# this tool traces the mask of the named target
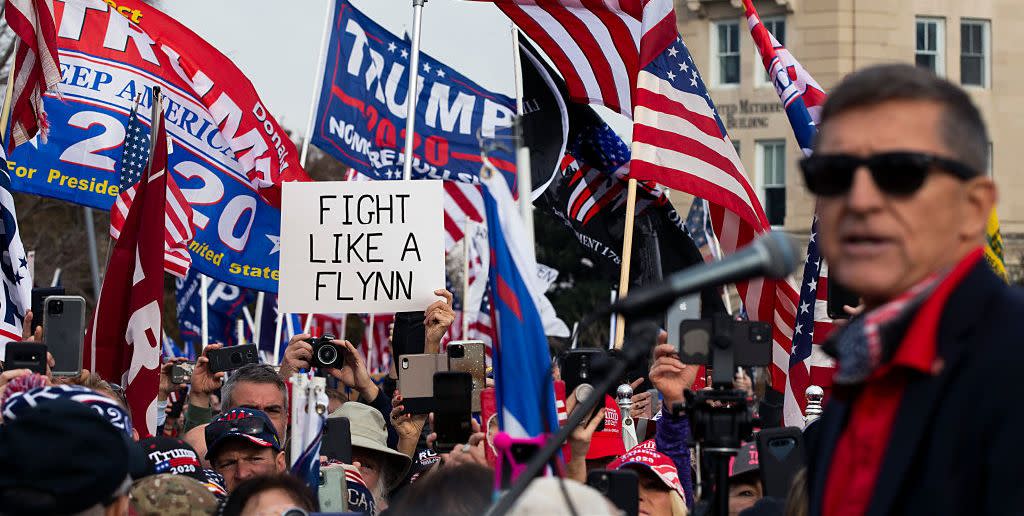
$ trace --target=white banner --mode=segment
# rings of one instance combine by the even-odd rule
[[[438,298],[432,291],[445,287],[442,183],[437,180],[397,181],[284,183],[282,196],[280,281],[279,290],[281,311],[288,313],[382,313],[423,310]]]

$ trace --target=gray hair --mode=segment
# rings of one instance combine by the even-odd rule
[[[284,402],[283,406],[286,412],[288,407],[288,401],[287,388],[284,381],[280,377],[272,366],[268,364],[247,364],[237,369],[228,376],[221,389],[222,411],[227,411],[236,406],[232,397],[233,391],[238,382],[246,382],[260,384],[275,384],[281,392]]]
[[[895,100],[936,102],[943,108],[942,122],[939,131],[943,142],[958,160],[971,167],[979,174],[985,174],[988,167],[989,142],[986,127],[980,112],[963,89],[923,68],[907,64],[884,64],[865,68],[848,75],[833,88],[822,108],[817,144],[821,142],[827,130],[828,121],[843,113],[854,109],[873,106]]]

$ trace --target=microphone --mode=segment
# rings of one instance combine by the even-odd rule
[[[712,286],[716,286],[756,277],[766,277],[774,279],[782,279],[795,270],[802,261],[799,257],[799,251],[792,240],[782,232],[769,232],[755,240],[745,248],[719,261],[699,265],[677,272],[666,278],[658,285],[641,289],[629,294],[608,307],[611,312],[627,315],[635,315],[661,310],[679,297]]]

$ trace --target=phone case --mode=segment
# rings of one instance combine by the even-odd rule
[[[411,414],[425,414],[432,411],[435,405],[433,395],[433,376],[436,371],[447,371],[447,356],[439,354],[411,354],[400,356],[398,360],[399,374],[398,387],[402,394],[405,412]]]
[[[33,342],[8,342],[5,347],[4,364],[5,369],[9,370],[20,369],[28,369],[33,372],[38,374],[45,375],[47,367],[47,349],[44,344]]]
[[[756,438],[758,461],[765,496],[771,496],[783,499],[787,496],[793,481],[798,471],[806,466],[803,448],[803,432],[796,427],[766,428],[759,432]]]
[[[438,372],[433,375],[433,389],[436,408],[434,415],[433,429],[438,436],[434,446],[439,453],[450,452],[454,447],[467,442],[472,434],[471,414],[472,378],[468,372],[452,372]]]
[[[485,386],[486,371],[485,352],[485,342],[478,341],[455,341],[448,343],[448,370],[453,371],[470,373],[473,381],[472,388],[472,411],[478,414],[481,410],[480,396]],[[453,358],[450,351],[454,345],[461,345],[465,352],[462,358]]]
[[[628,469],[614,470],[599,469],[589,471],[587,475],[586,484],[594,488],[600,492],[627,516],[637,516],[639,507],[639,498],[638,477],[635,472]]]
[[[79,374],[82,368],[86,305],[83,296],[66,296],[58,295],[45,298],[43,313],[43,323],[44,329],[43,342],[56,361],[51,372],[56,376],[74,376]]]
[[[321,467],[320,484],[319,483],[318,496],[320,509],[326,513],[337,513],[346,512],[348,508],[348,493],[345,464],[332,464]]]

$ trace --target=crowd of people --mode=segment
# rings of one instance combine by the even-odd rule
[[[863,304],[825,345],[839,363],[823,418],[806,428],[806,469],[798,474],[786,499],[764,496],[758,449],[749,433],[728,466],[728,514],[911,514],[1016,513],[1023,487],[1016,470],[1022,456],[1014,444],[1022,415],[1004,403],[1019,364],[1024,298],[993,275],[980,257],[985,224],[997,197],[994,183],[986,174],[987,133],[977,109],[961,89],[919,68],[885,64],[853,73],[836,87],[825,104],[814,154],[801,163],[809,191],[818,197],[821,249],[830,266],[830,278],[860,294]],[[332,341],[343,350],[344,366],[325,370],[336,386],[329,391],[329,417],[349,420],[351,461],[321,457],[322,482],[339,481],[315,491],[289,470],[289,377],[312,366],[311,334],[292,337],[280,365],[249,364],[228,372],[211,373],[207,356],[218,344],[205,347],[185,385],[172,383],[173,359],[161,365],[156,436],[139,436],[120,387],[87,371],[68,379],[11,369],[0,374],[0,514],[308,514],[340,496],[349,512],[372,514],[483,514],[495,497],[494,422],[474,420],[470,439],[446,453],[436,449],[431,416],[406,412],[394,368],[382,380],[372,377],[358,348],[344,339]],[[685,364],[662,332],[641,374],[626,381],[635,390],[622,411],[612,392],[585,422],[572,430],[559,467],[534,480],[510,512],[517,514],[607,514],[684,515],[713,494],[702,483],[690,415],[682,407],[687,390],[710,387],[697,365]],[[738,372],[733,385],[747,395],[762,427],[778,423],[778,408],[766,375]],[[425,309],[423,353],[440,353],[441,339],[455,318],[448,292],[438,291],[444,298]],[[631,472],[637,489],[630,508],[604,487],[588,481],[594,471]],[[568,414],[580,403],[574,390],[564,398]]]

